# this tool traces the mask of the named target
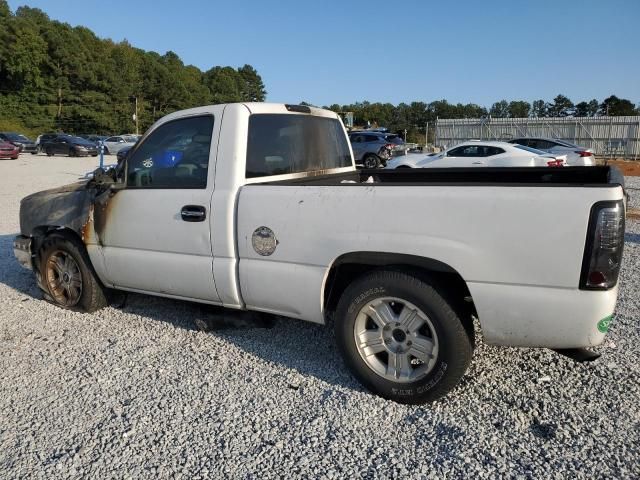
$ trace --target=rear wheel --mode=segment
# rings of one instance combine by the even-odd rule
[[[47,156],[53,156],[54,154],[51,148],[46,148],[45,152]]]
[[[107,305],[105,290],[94,272],[84,247],[80,242],[65,236],[54,234],[46,239],[41,250],[40,261],[40,272],[42,279],[41,283],[45,291],[45,297],[50,301],[64,308],[89,312],[93,312]]]
[[[453,308],[431,284],[415,276],[400,272],[382,270],[366,275],[350,285],[340,299],[336,314],[336,335],[338,347],[348,367],[357,379],[373,392],[381,396],[401,403],[418,404],[438,399],[453,389],[463,376],[471,361],[473,349],[473,337],[464,327],[460,317]]]
[[[367,154],[363,159],[363,164],[364,168],[370,169],[377,168],[380,166],[380,158],[377,156],[373,154]]]
[[[106,145],[104,145],[103,148],[103,154],[105,155],[109,155],[110,153]]]

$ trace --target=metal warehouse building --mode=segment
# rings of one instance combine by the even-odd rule
[[[437,119],[435,131],[435,145],[449,147],[470,139],[491,140],[507,140],[518,137],[543,137],[560,139],[592,149],[597,156],[608,158],[640,159],[640,116],[630,116],[608,117],[548,117],[526,118],[491,118],[469,119]]]

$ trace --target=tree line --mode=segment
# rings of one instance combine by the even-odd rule
[[[476,104],[454,104],[444,100],[439,100],[429,103],[419,101],[394,105],[390,103],[371,103],[366,101],[343,105],[335,104],[323,107],[340,113],[353,112],[354,126],[384,126],[397,133],[403,133],[407,129],[407,139],[420,143],[424,142],[425,127],[429,124],[434,125],[436,119],[486,118],[491,117],[500,118],[547,117],[570,116],[579,117],[640,115],[640,107],[636,107],[631,101],[612,95],[600,102],[596,99],[574,103],[564,95],[557,95],[552,101],[538,100],[531,103],[520,100],[509,101],[503,100],[494,103],[489,109]],[[310,105],[306,102],[300,103]]]
[[[173,111],[200,105],[240,101],[264,101],[266,93],[262,78],[250,64],[239,68],[218,65],[204,72],[192,65],[185,65],[178,55],[170,51],[163,55],[133,47],[126,41],[118,42],[98,38],[91,30],[52,20],[41,10],[24,6],[12,13],[6,0],[0,0],[0,130],[16,130],[33,134],[45,131],[64,131],[70,133],[116,133],[133,132],[136,126],[133,116],[137,102],[139,127],[142,132],[157,119]]]

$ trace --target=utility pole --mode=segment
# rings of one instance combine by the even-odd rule
[[[136,135],[139,135],[139,130],[138,111],[138,99],[136,95],[135,98],[135,121]]]
[[[133,116],[133,120],[135,121],[135,134],[139,136],[139,130],[138,109],[138,97],[136,96],[132,96],[128,98],[131,100],[132,98],[135,102],[135,112]]]

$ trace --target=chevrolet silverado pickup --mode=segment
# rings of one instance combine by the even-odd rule
[[[474,344],[474,317],[478,319],[485,342],[497,345],[562,349],[582,349],[602,343],[614,311],[624,235],[623,188],[614,181],[610,167],[356,170],[347,134],[336,113],[305,106],[257,103],[206,106],[173,113],[155,123],[117,169],[97,172],[91,180],[29,195],[20,202],[20,234],[14,241],[14,253],[23,266],[33,269],[45,299],[67,309],[94,311],[106,305],[109,291],[116,289],[280,315],[320,323],[332,320],[339,350],[353,375],[374,393],[403,403],[423,403],[443,396],[460,381],[471,361]]]

